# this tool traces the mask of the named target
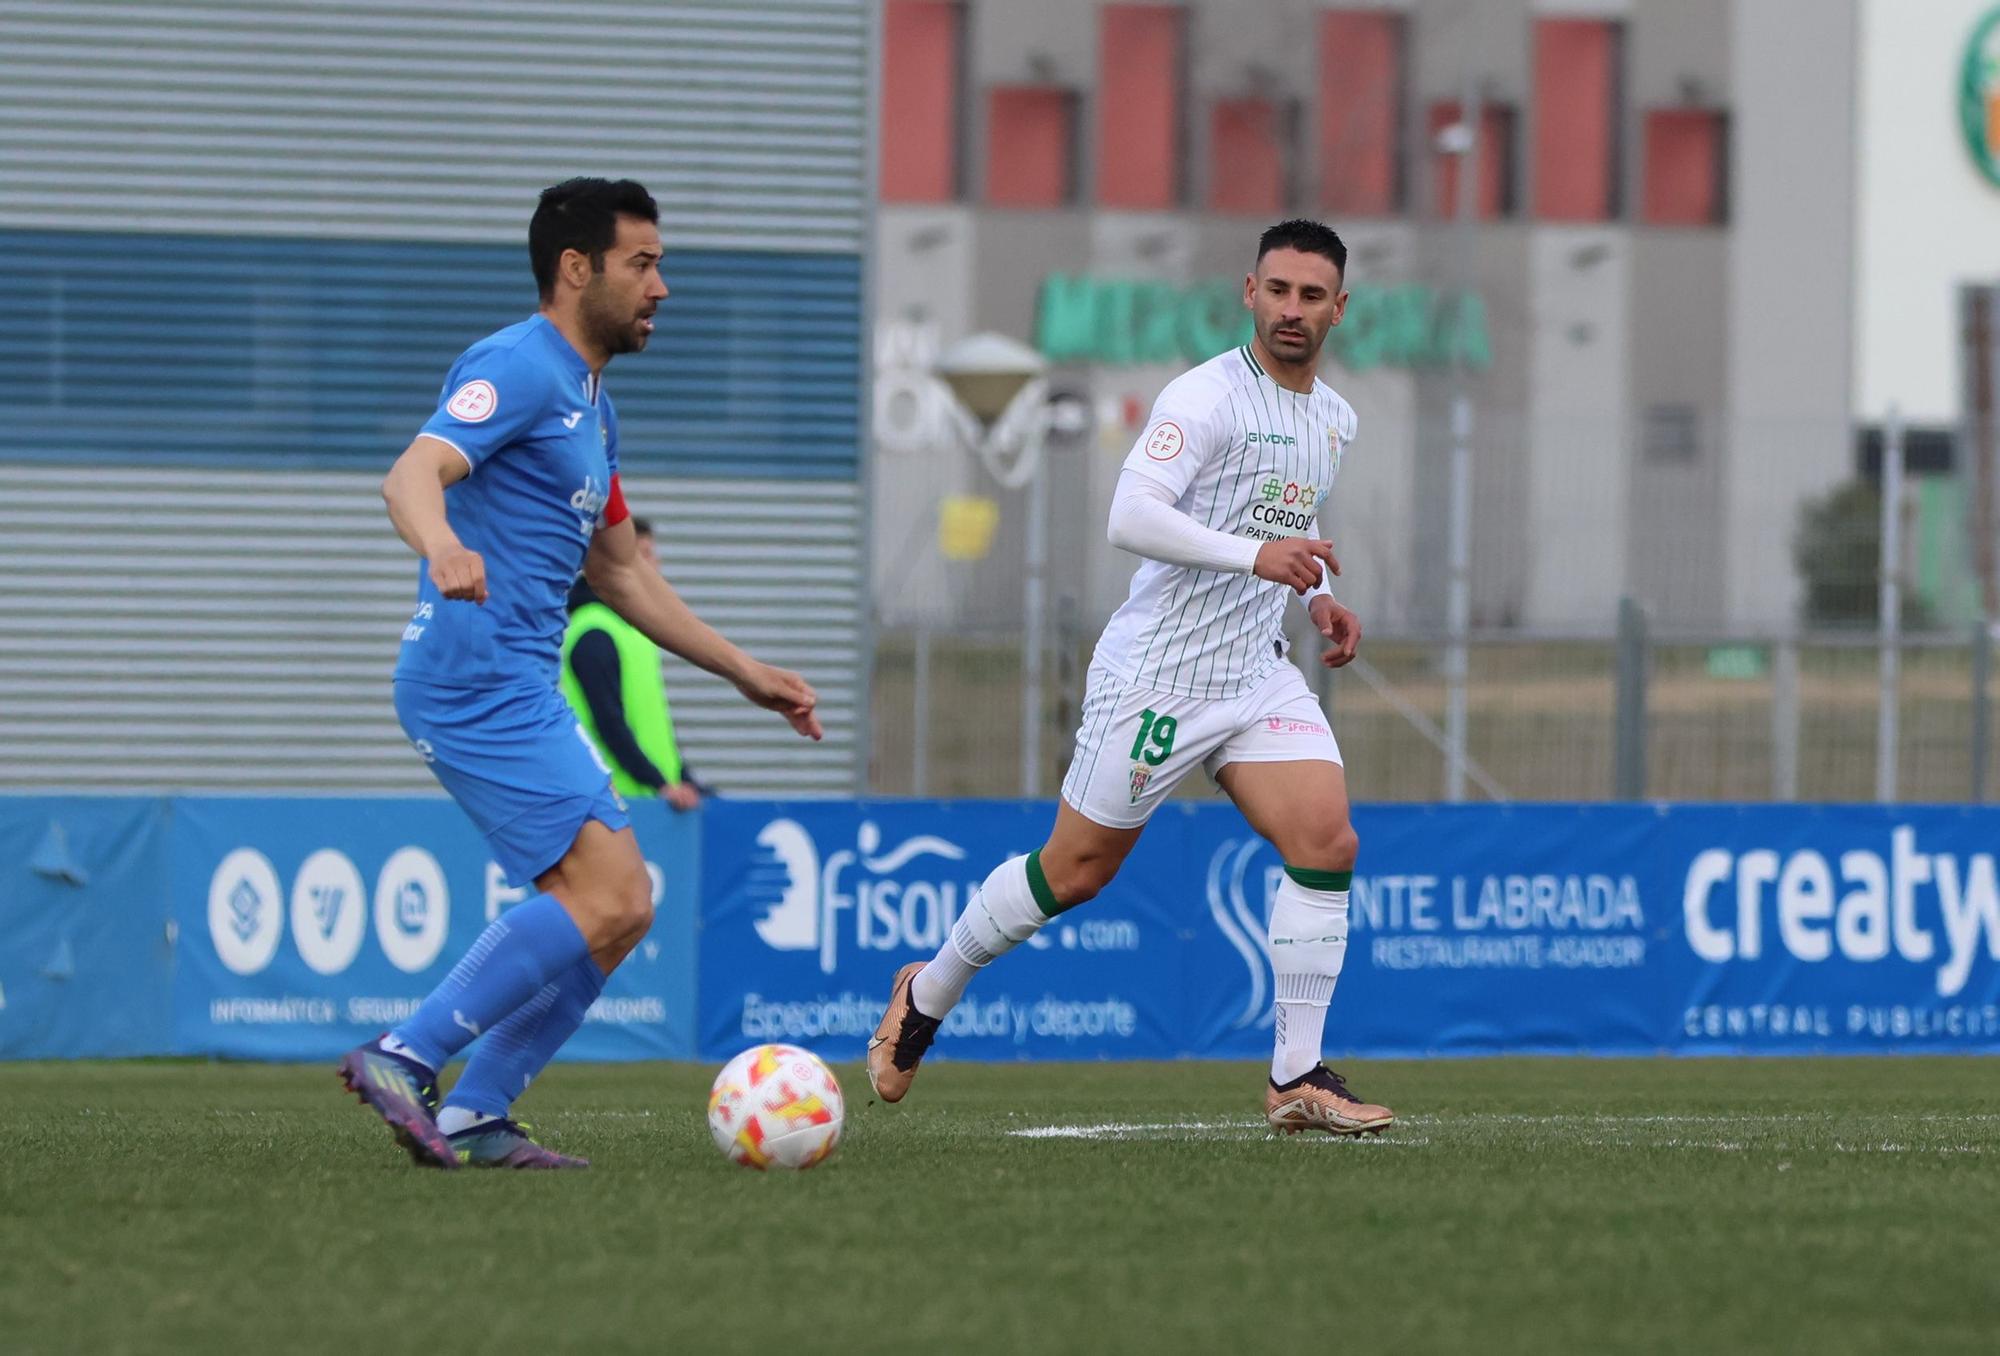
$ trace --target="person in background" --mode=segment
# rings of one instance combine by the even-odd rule
[[[662,652],[641,631],[599,600],[586,579],[579,576],[568,594],[569,621],[562,648],[561,690],[609,766],[615,790],[625,797],[660,797],[678,813],[697,807],[705,791],[680,753],[664,683]],[[652,570],[659,571],[653,528],[646,518],[632,517],[640,557]]]

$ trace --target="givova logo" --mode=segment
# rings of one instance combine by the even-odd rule
[[[873,820],[860,823],[855,846],[822,854],[809,829],[788,817],[768,822],[754,839],[771,857],[754,867],[749,887],[755,896],[772,900],[753,926],[766,945],[781,951],[818,951],[822,973],[836,972],[844,921],[850,919],[849,944],[863,951],[937,948],[980,881],[947,875],[942,864],[963,862],[968,854],[961,846],[934,835],[917,835],[884,852],[881,830]]]
[[[1225,840],[1212,855],[1206,874],[1206,898],[1212,919],[1245,964],[1251,982],[1250,996],[1231,1029],[1273,1026],[1275,1013],[1272,1004],[1272,970],[1268,946],[1269,918],[1283,875],[1283,866],[1272,861],[1253,873],[1253,862],[1260,849],[1269,847],[1263,840],[1253,837],[1243,840]]]
[[[211,876],[208,900],[209,933],[219,961],[234,974],[246,976],[261,972],[275,960],[287,921],[284,895],[277,871],[267,856],[252,847],[239,847],[226,854]],[[300,960],[313,972],[326,976],[345,972],[357,958],[367,927],[370,905],[359,871],[348,857],[336,849],[320,849],[302,861],[289,899],[289,922]],[[449,895],[442,869],[429,851],[408,845],[391,854],[376,878],[372,909],[377,939],[385,957],[399,970],[414,974],[434,965],[449,932]]]

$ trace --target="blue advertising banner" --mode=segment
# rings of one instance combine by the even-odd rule
[[[705,1057],[722,1058],[759,1041],[798,1042],[837,1059],[857,1056],[872,1033],[896,968],[934,953],[986,873],[1003,858],[1041,845],[1053,807],[1033,802],[834,802],[763,803],[718,801],[705,811],[704,903],[700,948],[699,1046]],[[982,981],[945,1023],[944,1037],[953,1053],[970,1057],[1154,1055],[1176,1049],[1184,1035],[1178,1005],[1167,1002],[1186,959],[1187,910],[1159,882],[1141,865],[1120,889],[1039,934]]]
[[[0,1058],[160,1055],[170,1053],[174,934],[167,885],[168,801],[144,798],[55,797],[33,800],[0,798]]]
[[[445,799],[281,800],[249,799],[177,800],[172,893],[181,942],[174,1017],[175,1045],[184,1052],[248,1058],[305,1059],[332,1057],[404,1019],[502,910],[519,900],[463,812]],[[675,1058],[692,1053],[693,935],[699,844],[697,828],[658,804],[633,806],[635,829],[654,879],[657,914],[653,931],[610,981],[565,1055],[577,1059]]]
[[[1597,805],[1362,808],[1347,954],[1328,1027],[1328,1050],[1372,1054],[2000,1051],[2000,808]],[[280,1059],[325,1059],[400,1019],[445,972],[494,914],[516,900],[466,820],[448,800],[55,798],[0,798],[0,1057],[54,1058],[175,1053]],[[760,1040],[798,1041],[836,1059],[861,1053],[898,967],[932,955],[993,865],[1044,840],[1054,807],[1034,802],[715,802],[693,817],[635,805],[636,832],[655,875],[659,914],[652,934],[615,977],[567,1054],[577,1059],[722,1058]],[[1272,982],[1264,935],[1283,866],[1227,804],[1174,802],[1161,811],[1113,886],[980,975],[945,1027],[938,1053],[962,1059],[1264,1057],[1270,1044]]]
[[[1999,810],[1911,807],[1686,807],[1679,806],[1366,807],[1355,815],[1363,854],[1352,892],[1349,948],[1328,1027],[1330,1048],[1360,1053],[2000,1051]],[[756,1040],[794,1040],[841,1059],[862,1051],[897,967],[932,953],[990,866],[1042,841],[1052,807],[1029,803],[817,802],[719,805],[707,815],[698,1031],[702,1055],[719,1059]],[[979,976],[940,1037],[939,1053],[968,1058],[1259,1057],[1270,1049],[1271,981],[1264,931],[1283,864],[1226,804],[1172,803],[1160,813],[1112,887]]]

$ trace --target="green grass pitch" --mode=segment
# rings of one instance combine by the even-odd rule
[[[1403,1114],[1389,1134],[1359,1141],[1269,1138],[1260,1131],[1262,1069],[1244,1064],[929,1066],[903,1106],[872,1106],[858,1068],[839,1068],[850,1101],[846,1140],[832,1162],[805,1175],[760,1175],[729,1165],[712,1148],[702,1116],[710,1069],[688,1066],[557,1067],[522,1109],[551,1143],[597,1160],[588,1174],[417,1172],[323,1068],[163,1063],[0,1066],[0,1352],[250,1351],[944,1352],[1910,1352],[2000,1352],[2000,1062],[1974,1059],[1859,1060],[1486,1060],[1345,1064],[1358,1089]]]

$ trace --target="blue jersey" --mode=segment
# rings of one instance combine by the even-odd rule
[[[551,687],[557,682],[566,597],[611,501],[618,464],[617,424],[611,402],[581,356],[546,318],[537,315],[480,340],[460,356],[447,378],[437,410],[421,431],[456,448],[470,464],[470,475],[445,490],[447,520],[462,543],[483,558],[489,596],[484,604],[445,600],[420,565],[417,608],[405,629],[395,677],[437,686],[485,688],[526,684]]]

